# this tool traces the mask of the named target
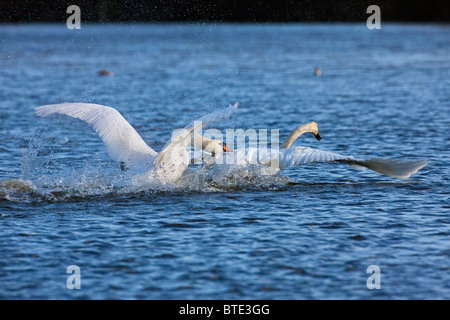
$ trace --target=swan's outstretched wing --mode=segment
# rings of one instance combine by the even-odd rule
[[[166,145],[155,160],[154,164],[159,167],[163,167],[165,169],[163,170],[176,171],[182,170],[183,172],[190,163],[190,159],[188,155],[185,157],[187,147],[191,142],[191,137],[194,132],[204,126],[213,121],[222,119],[223,120],[228,118],[237,108],[239,104],[236,103],[228,107],[206,115],[197,120],[194,121],[183,129],[179,130]]]
[[[315,149],[307,147],[293,147],[286,149],[281,149],[279,153],[279,160],[280,170],[290,166],[300,165],[313,163],[320,162],[331,162],[339,160],[356,160],[354,157],[341,155],[336,153],[329,152]]]
[[[404,179],[409,177],[425,166],[429,162],[424,160],[416,161],[411,161],[392,159],[377,159],[359,160],[351,156],[346,156],[334,153],[306,147],[296,147],[292,148],[279,150],[279,164],[280,170],[290,166],[320,162],[340,162],[349,164],[356,167],[365,167],[382,174],[392,177]]]
[[[85,121],[94,128],[104,143],[111,158],[116,161],[124,162],[127,167],[130,167],[140,163],[150,157],[156,157],[157,153],[149,147],[135,130],[123,117],[117,110],[111,107],[96,104],[78,103],[66,103],[60,104],[42,106],[35,108],[36,114],[41,117],[46,117],[55,114],[65,115]]]
[[[396,159],[388,159],[372,158],[372,159],[356,161],[351,160],[349,161],[346,160],[340,161],[357,167],[362,166],[368,168],[381,174],[396,178],[404,179],[408,178],[429,163],[429,161],[423,160],[411,161]]]

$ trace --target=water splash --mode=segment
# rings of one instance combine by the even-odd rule
[[[107,170],[100,172],[96,170],[86,169],[82,172],[73,172],[64,176],[57,175],[41,177],[34,181],[25,179],[7,180],[0,181],[0,200],[15,201],[25,201],[29,202],[38,201],[55,202],[70,201],[95,197],[120,196],[130,194],[147,194],[165,192],[222,192],[243,191],[276,190],[284,189],[289,183],[291,179],[279,175],[271,176],[264,176],[255,168],[237,167],[218,176],[209,170],[197,169],[189,170],[177,184],[167,184],[163,185],[150,179],[145,175],[133,177],[127,184],[123,184],[123,175],[111,176]]]
[[[144,172],[140,174],[132,175],[122,172],[115,162],[108,159],[93,160],[88,157],[81,159],[79,154],[72,150],[78,148],[76,141],[67,137],[61,140],[59,132],[50,133],[45,129],[39,129],[37,133],[29,140],[29,144],[21,160],[22,175],[20,179],[0,180],[0,201],[27,202],[61,202],[112,196],[120,196],[130,194],[150,194],[164,192],[219,192],[277,190],[285,188],[290,182],[289,178],[279,175],[265,175],[260,173],[262,168],[254,165],[248,166],[239,165],[223,167],[219,165],[213,166],[192,165],[176,184],[162,184]]]

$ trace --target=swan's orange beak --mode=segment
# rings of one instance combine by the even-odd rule
[[[317,132],[317,135],[316,133],[315,138],[319,141],[322,139],[319,132]]]
[[[235,151],[227,147],[225,143],[223,143],[223,151],[225,152],[229,151],[227,152],[232,152]]]

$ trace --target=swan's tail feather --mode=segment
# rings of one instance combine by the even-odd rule
[[[365,167],[384,175],[396,178],[404,179],[408,178],[430,162],[425,160],[413,161],[409,161],[393,159],[385,159],[373,158],[367,160],[361,161],[357,160],[347,161],[345,160],[340,162],[345,162],[353,166],[358,167]]]

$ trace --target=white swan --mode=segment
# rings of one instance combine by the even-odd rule
[[[281,149],[253,148],[240,148],[231,153],[223,154],[221,152],[215,161],[221,164],[235,164],[246,165],[250,164],[263,165],[264,174],[273,174],[287,167],[320,162],[334,162],[345,163],[358,168],[368,168],[381,174],[396,178],[404,179],[408,178],[429,163],[429,161],[423,160],[411,161],[392,159],[384,159],[374,158],[366,160],[358,159],[352,156],[348,156],[301,146],[295,147],[291,147],[295,140],[303,134],[308,132],[313,134],[317,140],[321,140],[317,123],[313,122],[309,122],[295,129],[282,144]]]
[[[102,139],[111,158],[120,163],[121,167],[132,168],[139,168],[135,171],[146,170],[147,174],[162,183],[174,183],[179,179],[190,164],[190,158],[186,148],[191,142],[192,133],[212,121],[227,118],[236,110],[238,103],[234,105],[207,115],[197,120],[192,124],[188,125],[167,143],[159,154],[148,146],[135,130],[123,117],[117,110],[111,107],[96,104],[78,103],[63,103],[65,104],[46,105],[35,108],[36,114],[41,117],[46,117],[55,114],[65,115],[82,120],[91,125]]]

